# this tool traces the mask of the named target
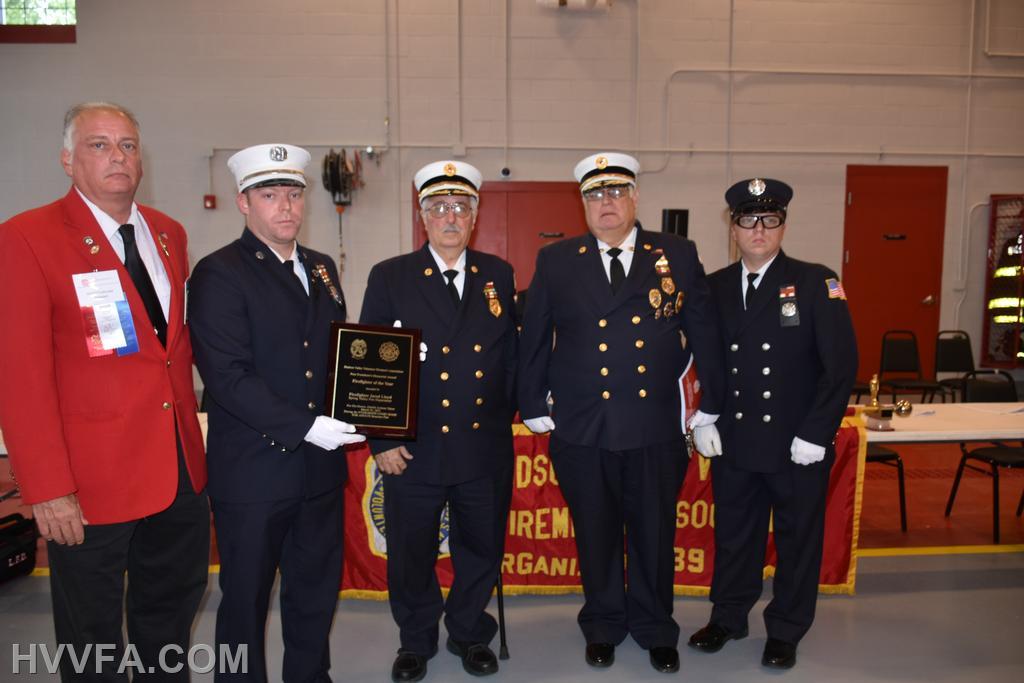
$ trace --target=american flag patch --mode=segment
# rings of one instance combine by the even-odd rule
[[[836,278],[828,278],[825,280],[830,300],[831,299],[837,299],[846,300],[847,298],[842,284]]]

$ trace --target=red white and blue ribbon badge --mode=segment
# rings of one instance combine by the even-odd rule
[[[825,280],[828,292],[828,297],[831,299],[837,299],[846,300],[847,298],[845,291],[841,283],[835,278],[828,278]]]

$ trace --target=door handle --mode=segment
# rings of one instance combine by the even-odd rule
[[[921,303],[926,306],[930,306],[934,305],[935,301],[935,297],[930,294],[922,299]]]
[[[556,239],[564,237],[564,232],[540,232],[539,235],[541,238],[550,239]]]
[[[890,241],[899,241],[906,240],[906,234],[898,233],[883,233],[883,239]]]

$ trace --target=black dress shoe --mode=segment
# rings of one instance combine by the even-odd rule
[[[497,658],[491,649],[484,643],[473,643],[457,641],[449,637],[446,645],[449,652],[458,655],[462,660],[464,670],[468,673],[475,676],[484,676],[496,673],[499,669]]]
[[[610,643],[588,643],[586,647],[585,654],[586,662],[592,666],[602,668],[610,667],[614,663],[615,645]]]
[[[677,648],[666,646],[649,648],[649,656],[652,667],[657,671],[663,673],[673,673],[679,671],[679,657]]]
[[[719,651],[727,641],[734,639],[738,640],[747,637],[749,629],[745,628],[740,631],[734,631],[712,622],[693,634],[688,641],[690,647],[706,652],[711,653]]]
[[[768,638],[766,642],[762,659],[762,664],[768,667],[784,669],[792,668],[796,662],[796,645],[773,638]]]
[[[426,657],[404,650],[399,650],[398,655],[393,665],[391,674],[392,680],[396,683],[401,683],[419,681],[425,677],[427,669]]]

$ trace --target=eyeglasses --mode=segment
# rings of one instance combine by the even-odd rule
[[[444,202],[438,202],[424,209],[427,214],[433,218],[440,219],[451,213],[457,218],[465,217],[470,215],[472,211],[472,206],[466,202],[454,202],[450,203]]]
[[[784,217],[776,214],[758,215],[745,214],[735,218],[735,224],[744,229],[755,229],[759,221],[765,230],[771,230],[780,227],[784,222]]]
[[[629,194],[630,188],[628,185],[613,186],[597,188],[583,192],[583,198],[589,202],[602,202],[607,197],[612,200],[617,200]]]

